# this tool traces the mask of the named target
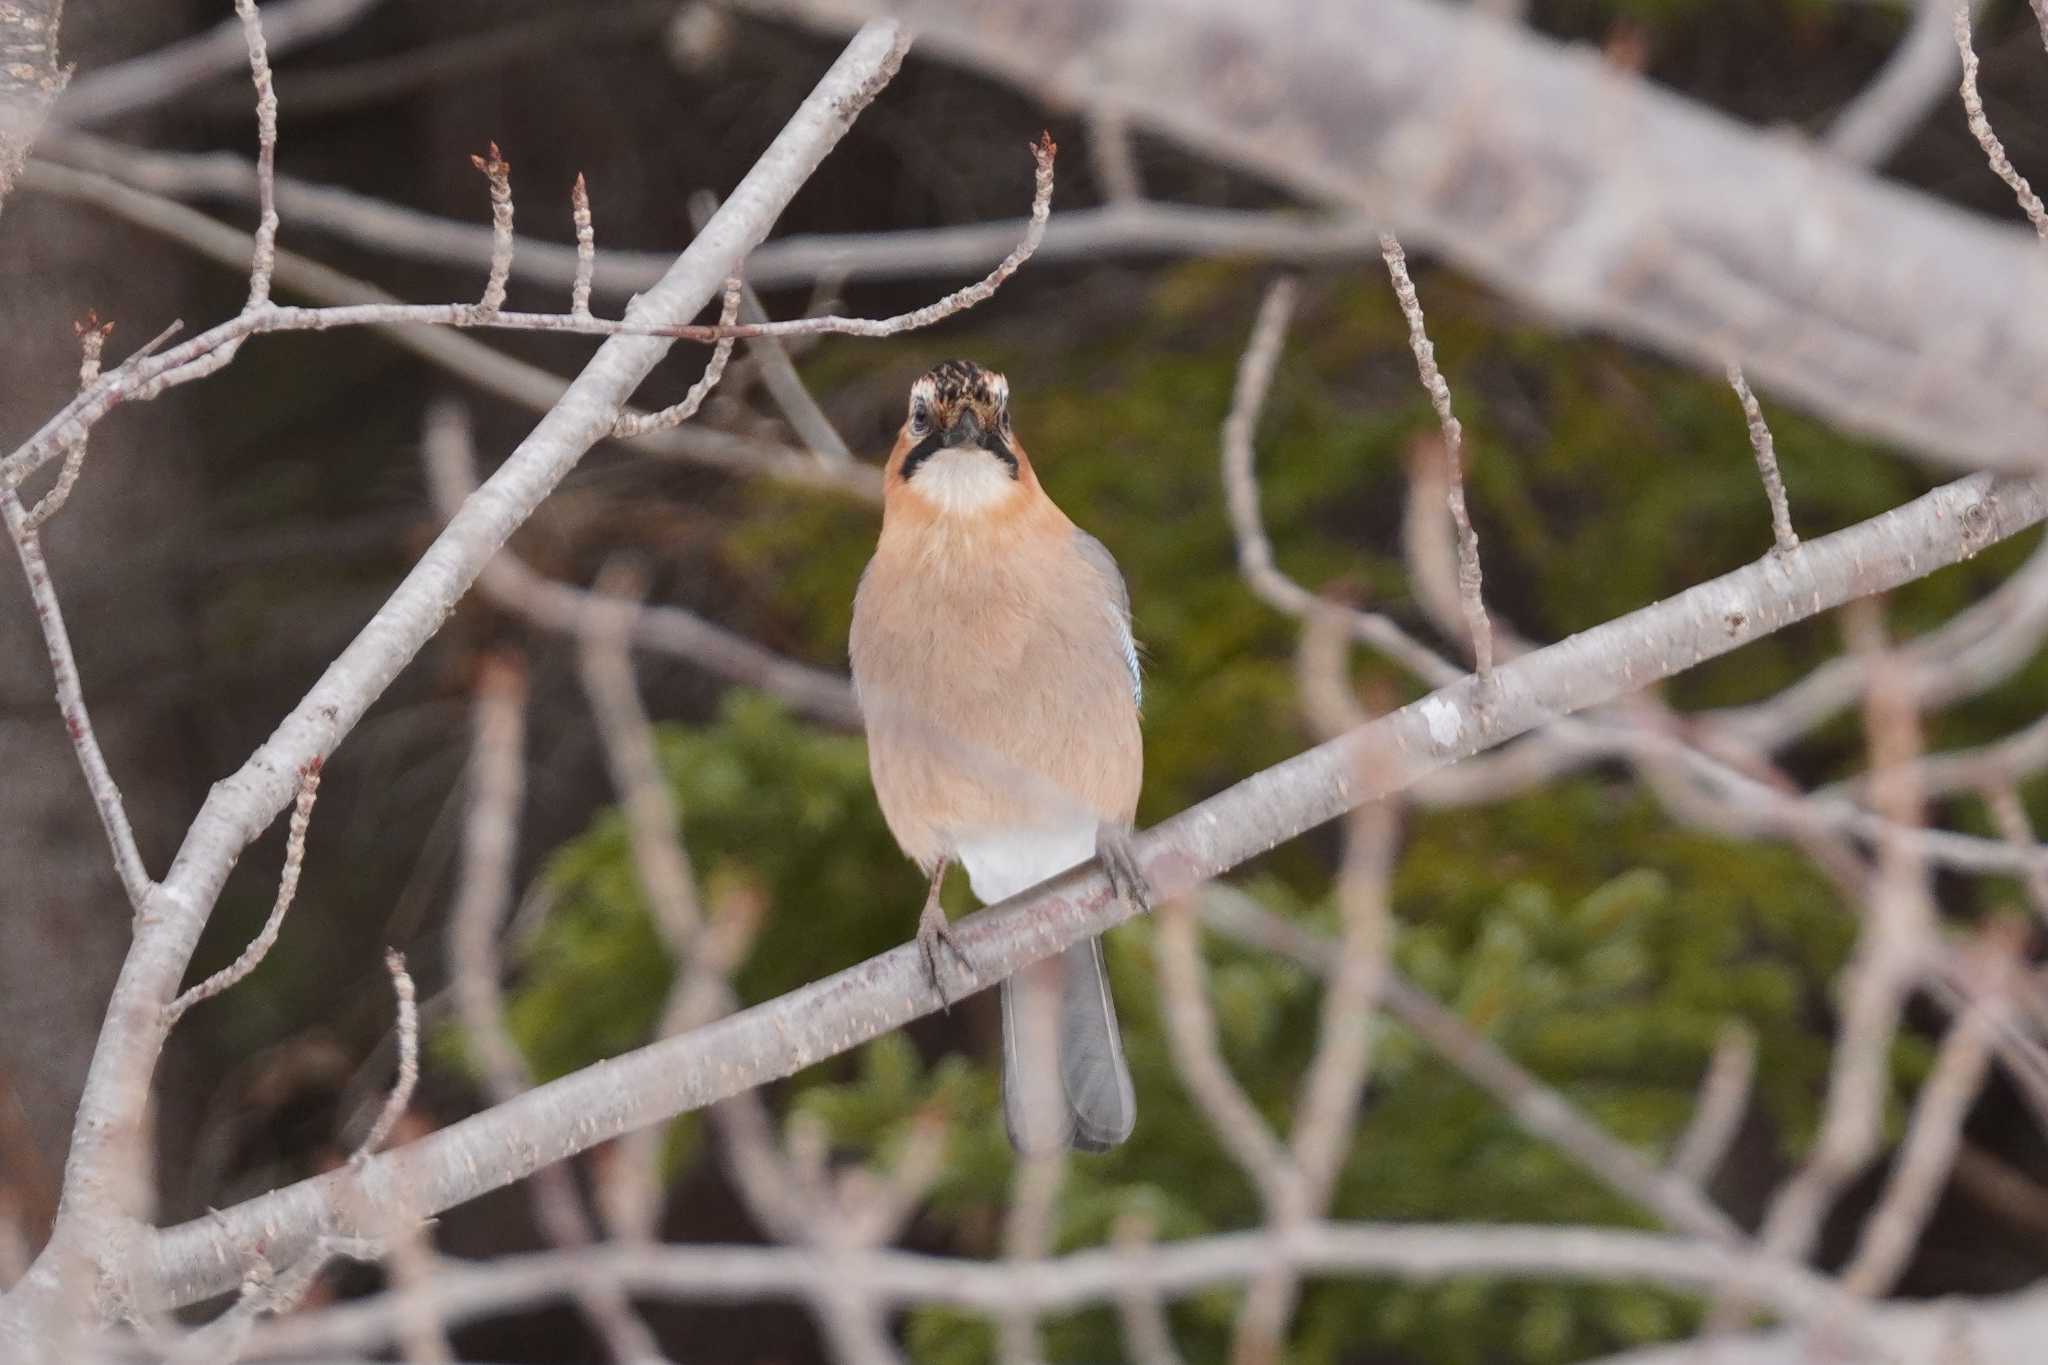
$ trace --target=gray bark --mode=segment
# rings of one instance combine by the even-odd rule
[[[1565,324],[1603,328],[1715,372],[1738,359],[1759,387],[1806,406],[1833,424],[1966,467],[2039,468],[2048,415],[2048,257],[2030,232],[1995,224],[1869,174],[1794,134],[1758,131],[1613,67],[1592,50],[1572,48],[1469,7],[1424,0],[1291,0],[1275,8],[1222,0],[1004,0],[966,7],[947,0],[750,0],[750,8],[834,26],[889,12],[916,28],[920,51],[981,69],[1060,104],[1103,110],[1313,200],[1352,208],[1458,265],[1514,300]]]

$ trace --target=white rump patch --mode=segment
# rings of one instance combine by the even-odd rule
[[[1096,856],[1096,822],[1088,821],[1065,826],[999,830],[981,829],[962,831],[955,837],[955,854],[968,872],[973,893],[985,905],[1001,901]]]
[[[998,457],[981,448],[969,447],[943,449],[926,458],[918,467],[907,485],[943,512],[957,514],[987,509],[1018,493],[1022,484],[1011,476],[1008,466]]]

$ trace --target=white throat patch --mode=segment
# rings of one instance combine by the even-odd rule
[[[959,514],[983,510],[1001,503],[1017,493],[1022,486],[1001,460],[982,448],[947,448],[930,455],[921,463],[907,486],[944,513]]]

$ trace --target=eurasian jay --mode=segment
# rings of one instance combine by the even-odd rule
[[[936,985],[940,946],[960,957],[938,896],[949,863],[963,863],[977,899],[991,905],[1099,855],[1119,895],[1142,906],[1150,894],[1131,849],[1129,833],[1141,782],[1140,671],[1123,578],[1103,543],[1075,526],[1047,496],[1011,427],[1007,380],[970,362],[942,362],[912,385],[907,416],[886,466],[883,529],[856,593],[850,640],[852,670],[868,737],[871,780],[886,821],[899,846],[931,879],[916,937]],[[1135,1103],[1099,942],[1091,938],[1002,982],[1004,1114],[1011,1141],[1021,1150],[1113,1148],[1133,1130]]]

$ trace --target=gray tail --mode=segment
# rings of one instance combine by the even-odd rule
[[[1013,1147],[1022,1152],[1042,1151],[1062,1144],[1083,1151],[1105,1151],[1124,1142],[1135,1124],[1135,1101],[1099,940],[1090,939],[1067,948],[1057,957],[1029,967],[1001,984],[1004,1043],[1003,1092],[1005,1124]]]

